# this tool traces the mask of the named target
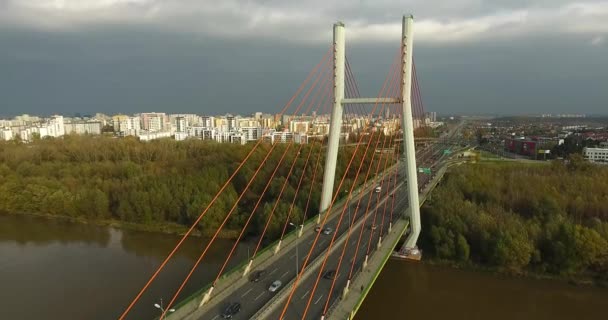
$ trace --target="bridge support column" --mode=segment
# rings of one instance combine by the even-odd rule
[[[382,245],[382,236],[380,236],[377,244],[377,248],[380,249]]]
[[[366,253],[365,259],[363,265],[363,269],[367,268],[368,264],[368,256]]]
[[[248,276],[246,275],[250,272],[253,261],[254,260],[250,260],[245,269],[243,275],[243,277]]]
[[[347,282],[346,286],[345,286],[343,291],[342,298],[345,299],[345,298],[349,292],[349,289],[351,280],[349,279],[348,278]]]
[[[325,162],[321,199],[319,211],[321,214],[327,210],[332,200],[337,158],[338,153],[343,111],[342,100],[344,99],[345,57],[345,31],[344,24],[339,22],[334,25],[333,35],[334,59],[334,72],[333,76],[334,82],[334,103],[330,121],[328,144]]]
[[[402,33],[402,43],[401,47],[402,53],[402,81],[401,85],[402,95],[402,124],[404,139],[405,176],[407,177],[407,188],[411,219],[411,232],[403,246],[411,248],[415,246],[420,233],[420,215],[415,148],[414,139],[414,131],[411,96],[412,92],[413,40],[413,16],[403,16]]]
[[[389,222],[388,231],[388,233],[390,233],[392,229],[392,222]]]
[[[274,249],[274,254],[276,255],[280,250],[282,242],[282,238],[277,244]]]
[[[207,292],[205,294],[200,304],[199,303],[199,308],[201,307],[209,301],[211,297],[211,294],[214,288],[214,286],[211,286]]]
[[[298,231],[297,236],[299,239],[302,236],[303,232],[304,225],[302,225],[304,224],[300,225],[300,227]]]

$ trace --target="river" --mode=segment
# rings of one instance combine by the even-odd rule
[[[178,241],[179,237],[165,234],[119,230],[114,228],[87,225],[60,220],[26,216],[0,215],[0,297],[0,319],[65,319],[76,320],[115,319],[119,316]],[[151,319],[160,314],[153,305],[163,298],[165,303],[169,300],[196,260],[207,242],[199,237],[184,242],[183,248],[167,266],[130,314],[129,319]],[[184,296],[192,293],[214,279],[233,243],[225,240],[219,240],[212,247],[184,290]],[[248,246],[241,246],[236,251],[231,265],[237,264],[247,259]]]
[[[0,309],[4,319],[116,319],[179,239],[175,236],[154,233],[127,231],[35,217],[0,215]],[[422,318],[427,319],[550,319],[554,320],[589,319],[605,319],[608,290],[590,287],[576,287],[557,281],[521,279],[406,262],[390,261],[383,271],[358,314],[357,319],[389,318],[394,319]],[[206,241],[195,238],[185,242],[184,247],[134,308],[128,319],[150,319],[159,314],[153,306],[160,298],[169,299],[196,259]],[[223,240],[214,245],[183,292],[188,295],[214,278],[233,242]],[[237,264],[247,259],[249,245],[240,246],[232,263]]]
[[[515,278],[488,273],[433,266],[423,263],[389,260],[360,309],[355,320],[370,319],[405,319],[498,320],[549,319],[553,320],[592,319],[606,319],[606,309],[608,305],[608,289],[588,286],[574,286],[558,280],[542,280],[523,278]]]

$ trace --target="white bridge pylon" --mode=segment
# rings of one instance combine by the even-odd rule
[[[334,86],[333,108],[331,114],[330,127],[324,173],[321,199],[319,211],[319,220],[326,211],[331,203],[333,192],[342,118],[344,104],[394,103],[402,105],[402,122],[404,149],[403,147],[404,171],[407,181],[407,187],[409,210],[404,210],[403,215],[410,218],[411,232],[403,246],[411,248],[415,246],[420,233],[420,214],[416,165],[413,119],[411,95],[412,90],[413,44],[413,16],[403,16],[402,25],[401,54],[401,97],[363,98],[351,98],[345,99],[344,91],[345,87],[345,25],[340,22],[334,24],[333,34],[334,60],[334,72],[333,76]]]

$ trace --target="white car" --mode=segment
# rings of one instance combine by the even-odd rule
[[[326,227],[323,231],[324,234],[326,235],[330,235],[333,231],[333,229],[328,227]]]
[[[270,285],[269,290],[270,292],[274,292],[278,290],[281,287],[282,283],[280,280],[276,280]]]

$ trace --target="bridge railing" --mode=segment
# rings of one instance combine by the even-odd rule
[[[276,255],[272,252],[268,252],[274,249],[280,240],[277,239],[264,247],[249,259],[245,260],[229,270],[220,277],[217,283],[222,284],[222,288],[216,287],[213,296],[216,297],[224,292],[227,288],[236,283],[243,278],[241,274],[243,273],[249,260],[253,260],[252,270],[258,268],[263,265]],[[198,310],[200,302],[205,294],[211,287],[213,283],[209,283],[203,287],[179,302],[173,308],[177,311],[165,317],[168,319],[182,319],[187,317]],[[295,236],[298,231],[293,229],[283,236],[282,245],[283,249],[295,242]],[[363,190],[374,187],[376,183],[374,179],[370,179],[367,183],[358,187],[353,193],[359,196]],[[312,229],[311,225],[316,225],[316,220],[319,215],[313,215],[304,222],[303,232]],[[343,197],[334,204],[333,208],[339,208],[343,206],[348,197]],[[398,167],[401,163],[397,162],[381,173],[390,172]]]

